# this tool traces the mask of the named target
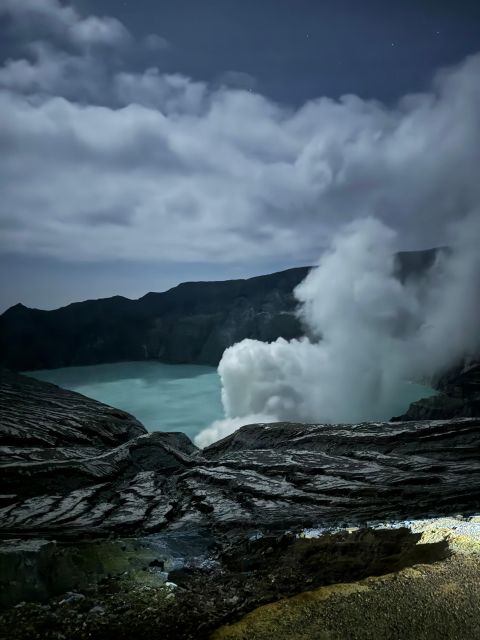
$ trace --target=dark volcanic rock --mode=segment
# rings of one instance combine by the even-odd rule
[[[299,539],[292,534],[226,543],[209,556],[216,568],[191,567],[169,571],[169,576],[178,586],[173,593],[158,582],[153,572],[146,571],[140,584],[135,585],[135,573],[146,560],[149,567],[163,567],[163,561],[148,561],[155,549],[141,543],[122,540],[66,545],[44,541],[0,543],[0,604],[15,604],[21,597],[25,602],[0,615],[0,626],[10,640],[30,640],[34,638],[55,637],[83,640],[87,638],[128,640],[132,638],[174,640],[207,640],[215,627],[232,621],[260,605],[316,587],[390,573],[418,563],[431,563],[449,556],[448,544],[444,541],[422,545],[419,534],[400,528],[392,530],[360,530],[325,534],[319,539]],[[24,600],[46,601],[51,595],[58,595],[45,605],[27,605]],[[19,574],[29,578],[19,582]],[[110,571],[110,579],[100,578]]]
[[[294,313],[296,305],[292,291],[308,274],[308,268],[300,268],[245,280],[213,282],[184,283],[164,293],[150,293],[138,300],[131,300],[118,296],[113,298],[76,303],[54,311],[41,311],[17,305],[0,316],[0,362],[10,369],[25,370],[132,360],[158,359],[168,363],[184,363],[217,364],[226,348],[246,337],[272,341],[281,336],[287,339],[300,336],[303,331]]]
[[[0,446],[40,447],[44,448],[57,447],[90,446],[113,446],[121,444],[135,437],[146,433],[146,429],[131,415],[73,392],[64,390],[55,385],[16,374],[0,367]]]
[[[0,316],[0,363],[16,371],[135,360],[156,359],[169,363],[218,364],[225,349],[244,338],[272,341],[280,337],[287,339],[299,337],[305,332],[294,312],[297,305],[292,291],[306,276],[310,268],[304,267],[244,280],[184,283],[164,293],[150,293],[135,301],[118,296],[107,299],[81,302],[53,311],[32,310],[20,304],[13,307]],[[397,257],[397,276],[403,281],[420,274],[430,267],[435,258],[436,250],[399,253]]]
[[[480,416],[480,363],[476,362],[466,366],[460,367],[449,372],[440,379],[436,384],[439,391],[437,395],[422,399],[411,404],[405,414],[391,419],[395,421],[424,420],[441,420],[462,417],[473,417]]]
[[[0,533],[4,535],[78,536],[202,529],[221,534],[253,529],[278,530],[298,526],[362,523],[371,520],[476,511],[480,506],[480,463],[478,455],[480,440],[480,418],[432,422],[387,423],[350,425],[313,425],[287,424],[246,426],[217,444],[199,452],[184,435],[157,433],[137,436],[117,446],[104,435],[94,436],[95,415],[108,426],[112,410],[71,392],[15,374],[4,374],[0,405],[2,409],[0,434],[17,439],[0,448]],[[11,388],[21,397],[23,391],[29,397],[18,403],[19,411],[12,410]],[[41,421],[38,433],[49,436],[34,440],[36,418],[29,418],[29,412]],[[51,441],[57,427],[62,435],[54,449]],[[133,435],[144,430],[133,421]],[[85,416],[91,421],[83,432]]]

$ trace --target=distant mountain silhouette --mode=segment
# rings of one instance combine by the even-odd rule
[[[168,363],[192,363],[216,365],[227,347],[245,338],[271,341],[281,337],[288,339],[302,336],[302,327],[294,312],[297,305],[292,291],[306,276],[311,267],[302,267],[248,279],[211,282],[186,282],[162,293],[149,293],[136,301],[119,296],[75,303],[53,311],[31,309],[19,304],[7,310],[0,318],[0,364],[17,371],[125,361],[153,359]],[[406,252],[398,254],[398,276],[402,280],[413,274],[420,273],[433,263],[436,253],[434,249],[420,252]]]

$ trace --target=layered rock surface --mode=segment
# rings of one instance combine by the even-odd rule
[[[202,529],[221,534],[255,529],[278,530],[298,526],[331,526],[390,518],[444,513],[473,512],[480,507],[480,418],[414,422],[347,425],[250,425],[201,452],[182,434],[148,433],[130,416],[57,387],[5,371],[0,378],[0,489],[0,536],[29,535],[74,537]]]
[[[21,451],[32,447],[31,457],[35,448],[40,456],[43,448],[46,456],[58,455],[62,448],[75,448],[68,455],[78,450],[77,447],[110,447],[127,442],[136,436],[148,433],[142,424],[132,416],[118,409],[104,405],[74,392],[64,390],[55,385],[12,373],[6,369],[0,368],[0,447],[19,447]]]

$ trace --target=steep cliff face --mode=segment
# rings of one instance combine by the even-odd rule
[[[54,311],[33,310],[17,304],[0,317],[0,362],[13,370],[28,370],[131,360],[157,359],[169,363],[218,364],[225,348],[246,337],[264,340],[274,340],[281,336],[288,339],[302,335],[301,326],[294,314],[296,305],[292,291],[308,272],[308,268],[298,268],[266,276],[237,281],[184,283],[164,293],[150,293],[137,301],[120,297],[76,303]]]
[[[303,335],[303,328],[295,315],[296,303],[292,290],[307,276],[309,266],[244,280],[184,283],[164,293],[150,293],[136,301],[120,297],[76,303],[54,311],[29,309],[22,305],[16,305],[0,316],[0,364],[17,371],[133,360],[156,359],[168,363],[191,363],[217,365],[225,349],[246,337],[271,342],[279,337],[290,339]],[[435,250],[398,253],[397,272],[399,279],[404,280],[429,268],[435,258]]]

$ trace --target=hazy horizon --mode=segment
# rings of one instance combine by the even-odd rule
[[[408,1],[397,7],[374,0],[359,4],[349,0],[323,2],[270,0],[260,3],[213,0],[203,5],[186,0],[176,3],[99,0],[0,0],[0,144],[4,152],[0,165],[0,272],[0,311],[19,303],[49,310],[78,300],[121,295],[135,299],[150,291],[162,291],[185,281],[242,278],[314,263],[338,230],[353,220],[374,216],[397,231],[397,249],[413,250],[450,243],[451,228],[480,204],[478,181],[479,147],[480,6],[475,2],[427,3]]]
[[[137,295],[129,295],[119,292],[114,292],[107,295],[100,295],[96,297],[88,297],[71,299],[67,297],[64,303],[61,303],[57,306],[43,306],[28,305],[20,300],[7,305],[0,304],[0,315],[10,308],[20,304],[29,308],[41,310],[54,310],[62,308],[71,304],[93,300],[100,300],[115,297],[120,297],[134,301],[139,299],[150,293],[164,293],[171,290],[182,284],[188,283],[205,282],[217,282],[235,280],[249,279],[263,276],[299,268],[311,268],[313,265],[301,264],[297,264],[283,268],[280,266],[277,270],[272,269],[261,273],[250,273],[246,272],[245,275],[237,274],[231,277],[221,278],[216,278],[213,272],[212,277],[208,277],[201,279],[181,280],[161,289],[149,289]],[[140,278],[130,285],[133,291],[140,289],[145,284]],[[429,247],[424,249],[414,250],[415,251],[429,251],[440,247]],[[148,276],[147,281],[151,281],[153,285],[155,281]],[[399,251],[407,253],[411,251],[406,249]],[[39,292],[39,300],[41,300],[41,292]],[[16,295],[13,291],[11,295]]]

